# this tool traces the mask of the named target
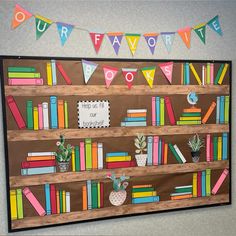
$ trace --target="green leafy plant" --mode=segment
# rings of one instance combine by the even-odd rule
[[[145,136],[142,134],[137,134],[137,137],[135,138],[134,143],[136,147],[137,148],[135,152],[138,154],[141,153],[139,154],[143,154],[144,151],[147,151],[146,146],[147,145],[146,140],[146,136]]]
[[[75,148],[69,144],[68,143],[65,147],[65,137],[62,135],[60,135],[60,141],[57,141],[56,144],[58,148],[59,149],[55,152],[56,160],[59,162],[69,162],[71,158],[72,150]]]
[[[113,187],[114,191],[119,192],[117,191],[124,190],[125,190],[128,185],[128,182],[124,180],[127,180],[131,177],[123,175],[121,177],[117,178],[116,177],[114,173],[110,174],[112,173],[108,173],[107,176],[107,178],[111,179],[113,182]],[[123,182],[124,181],[126,182]]]
[[[191,148],[193,152],[196,152],[200,150],[200,148],[204,147],[204,139],[200,138],[198,134],[195,134],[195,135],[190,138],[189,137],[188,146]]]

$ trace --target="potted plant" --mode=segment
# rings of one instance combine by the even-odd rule
[[[110,194],[109,197],[109,201],[110,201],[112,205],[116,206],[120,206],[121,205],[125,202],[127,195],[126,189],[128,185],[128,182],[124,180],[128,180],[130,177],[123,175],[117,179],[114,173],[108,173],[107,176],[107,178],[111,179],[113,182],[113,190]]]
[[[69,164],[71,158],[72,150],[75,148],[69,144],[68,143],[65,147],[65,137],[62,135],[60,135],[60,141],[57,141],[56,144],[58,148],[58,149],[55,153],[55,154],[59,169],[60,172],[64,172],[68,170]]]
[[[195,135],[190,138],[189,137],[188,145],[191,149],[192,150],[191,152],[192,158],[195,163],[199,161],[200,155],[200,148],[204,147],[204,139],[200,138],[198,134],[195,134]]]
[[[145,136],[142,134],[137,134],[137,136],[134,141],[134,143],[137,149],[136,149],[135,153],[138,153],[135,155],[136,161],[138,166],[145,166],[146,164],[147,156],[148,155],[143,153],[145,150],[145,152],[147,151],[146,146],[147,145],[146,140],[146,136]]]

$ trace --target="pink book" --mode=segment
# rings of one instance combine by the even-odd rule
[[[167,97],[164,97],[165,104],[166,106],[169,119],[171,125],[176,125],[176,124],[173,108],[169,97],[165,96]]]
[[[42,104],[38,104],[38,115],[39,129],[42,130],[43,128],[43,115]]]
[[[23,193],[25,196],[29,201],[36,211],[40,216],[44,216],[46,214],[45,210],[39,202],[34,195],[30,190],[28,187],[26,187],[23,189]]]
[[[84,142],[80,142],[80,166],[81,164],[80,168],[81,166],[81,171],[85,171],[86,170],[85,165],[85,153],[84,146]]]
[[[210,145],[210,141],[211,137],[210,139],[210,134],[207,134],[206,137],[206,161],[209,162],[210,162],[210,149],[211,151]]]
[[[219,179],[217,181],[215,185],[212,190],[212,194],[216,195],[214,194],[216,194],[223,183],[229,172],[228,169],[224,169],[224,170],[221,175]]]
[[[158,165],[158,159],[159,145],[159,136],[154,136],[153,141],[153,165]]]
[[[152,97],[152,126],[156,126],[156,102],[155,99],[156,101],[155,97]]]
[[[12,79],[8,79],[8,85],[43,85],[43,79],[41,78],[10,78]]]
[[[8,96],[6,97],[6,101],[9,108],[15,120],[15,122],[16,122],[19,129],[23,129],[26,128],[26,124],[21,113],[20,112],[16,103],[13,97],[13,96],[8,95],[10,96]]]
[[[213,85],[214,83],[214,64],[212,63],[210,63],[210,84]]]

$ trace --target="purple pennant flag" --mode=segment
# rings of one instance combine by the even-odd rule
[[[114,32],[116,33],[107,33],[109,39],[113,47],[116,54],[117,55],[118,55],[119,49],[121,45],[121,42],[123,37],[123,33],[119,32]]]
[[[154,53],[158,37],[158,34],[156,33],[149,33],[142,35],[144,36],[150,50],[153,55]]]

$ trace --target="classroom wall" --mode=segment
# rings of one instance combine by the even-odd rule
[[[235,18],[236,1],[112,1],[38,0],[24,1],[0,0],[0,55],[82,57],[123,58],[133,58],[124,39],[121,46],[119,56],[115,56],[114,52],[106,37],[98,55],[96,55],[87,32],[81,31],[74,31],[65,46],[61,47],[58,33],[55,25],[52,25],[39,41],[35,41],[35,23],[33,17],[14,31],[10,29],[11,19],[15,4],[18,3],[33,13],[37,13],[56,21],[61,21],[99,32],[118,31],[137,33],[168,31],[175,31],[179,28],[187,26],[193,26],[208,20],[219,13],[223,34],[222,38],[207,28],[207,44],[203,45],[193,32],[191,50],[187,50],[180,37],[176,35],[172,51],[169,55],[160,39],[154,56],[151,55],[144,39],[142,37],[134,58],[177,59],[232,60],[232,76],[233,84],[232,103],[235,104],[234,88],[236,84],[235,75],[236,52],[235,48],[236,42]],[[42,229],[15,233],[19,235],[114,235],[182,235],[233,235],[236,229],[236,221],[235,190],[234,183],[236,179],[236,162],[234,156],[236,152],[235,137],[235,119],[233,118],[232,124],[232,206],[226,206],[182,211],[121,218]],[[4,152],[3,135],[3,127],[1,121],[0,130],[0,198],[1,207],[0,214],[0,235],[7,234],[7,211],[6,202]],[[232,118],[235,117],[236,110],[233,104],[232,109]],[[0,108],[0,118],[2,121],[2,113]]]

